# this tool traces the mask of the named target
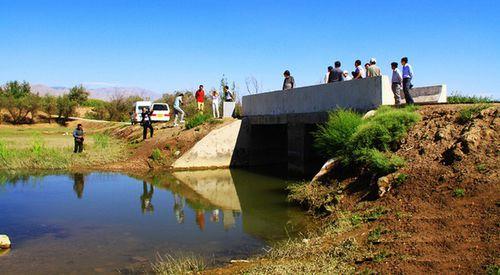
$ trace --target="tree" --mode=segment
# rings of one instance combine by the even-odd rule
[[[57,102],[57,97],[50,95],[45,95],[42,99],[42,110],[47,114],[49,125],[51,122],[51,116],[56,113],[58,109]]]
[[[126,121],[130,120],[130,113],[133,109],[133,104],[137,101],[142,101],[143,99],[139,96],[126,96],[122,93],[115,93],[112,98],[109,104],[109,120],[116,121]]]
[[[57,105],[58,119],[60,120],[64,118],[64,121],[68,120],[68,118],[74,115],[76,110],[77,104],[77,102],[71,100],[68,94],[64,94],[64,95],[58,97],[57,100]]]
[[[7,82],[2,90],[3,90],[3,95],[9,97],[7,96],[12,96],[13,98],[18,99],[26,96],[30,94],[31,92],[31,88],[29,83],[25,81],[24,80],[21,84],[19,81],[9,81],[11,82]]]
[[[250,76],[245,79],[245,82],[248,94],[257,94],[261,92],[262,90],[262,86],[254,76]]]
[[[6,109],[11,117],[12,123],[16,124],[23,123],[28,123],[33,122],[37,112],[40,107],[40,97],[30,92],[30,84],[26,82],[10,81],[5,84],[1,89],[0,93],[1,99],[1,106]],[[31,119],[27,116],[31,115]]]
[[[90,94],[82,85],[78,85],[80,86],[75,86],[70,89],[69,94],[69,99],[78,103],[78,105],[80,105],[86,101],[87,101]]]

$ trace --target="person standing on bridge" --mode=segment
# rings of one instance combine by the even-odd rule
[[[195,95],[197,103],[197,108],[198,112],[203,113],[204,109],[204,103],[205,97],[204,86],[202,85],[200,85],[198,90],[196,91]]]
[[[395,103],[396,105],[400,105],[401,101],[401,84],[403,80],[403,79],[400,72],[398,68],[398,64],[397,62],[393,62],[391,63],[392,73],[392,86],[391,84],[392,91],[394,95]]]
[[[361,79],[366,77],[365,72],[361,65],[361,61],[360,60],[356,60],[354,66],[355,64],[355,69],[352,73],[353,79]]]
[[[410,93],[410,89],[411,90],[413,86],[411,82],[413,77],[413,71],[412,67],[408,63],[408,58],[404,56],[401,60],[402,69],[403,85],[403,90],[405,98],[406,104],[414,104],[414,101]]]
[[[335,67],[332,71],[329,76],[329,83],[341,81],[344,81],[343,70],[339,67],[341,67],[341,62],[339,61],[335,61]]]
[[[326,75],[325,76],[324,83],[330,83],[329,80],[329,76],[332,71],[333,71],[333,67],[332,66],[328,66]]]
[[[283,87],[282,90],[289,90],[294,88],[295,86],[295,81],[293,75],[292,77],[289,70],[286,70],[283,74],[285,78],[283,83]]]
[[[376,60],[375,58],[371,58],[370,61],[370,66],[368,68],[367,73],[367,77],[374,77],[379,76],[381,75],[381,71],[379,67],[376,64]]]
[[[141,124],[143,127],[143,139],[144,141],[147,137],[147,131],[149,128],[150,132],[150,139],[151,137],[152,139],[154,130],[152,125],[151,116],[153,112],[148,109],[144,107],[142,108],[141,119]]]

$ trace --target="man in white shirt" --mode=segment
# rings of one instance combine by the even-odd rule
[[[394,94],[395,104],[400,106],[401,102],[401,86],[403,78],[398,68],[398,64],[397,62],[393,62],[391,63],[392,73],[392,83],[391,87]]]

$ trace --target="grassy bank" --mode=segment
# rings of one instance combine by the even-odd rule
[[[73,129],[56,125],[39,124],[30,126],[14,126],[2,125],[0,133],[0,164],[3,169],[59,169],[90,168],[116,161],[123,157],[123,153],[126,147],[124,143],[105,134],[96,132],[88,134],[85,141],[84,152],[80,154],[73,154],[73,148],[74,142],[71,134]]]

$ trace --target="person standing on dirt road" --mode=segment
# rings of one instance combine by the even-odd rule
[[[144,107],[142,108],[141,119],[141,124],[143,127],[143,139],[144,141],[147,137],[147,131],[149,128],[150,132],[150,139],[151,137],[152,139],[154,130],[152,125],[151,116],[153,112],[148,110],[148,109]]]
[[[83,150],[84,135],[84,131],[82,125],[83,124],[78,124],[76,129],[73,131],[74,143],[75,141],[74,148],[74,153],[81,153]]]
[[[200,85],[198,90],[196,91],[195,95],[197,103],[197,108],[198,112],[203,113],[204,109],[204,101],[205,97],[204,86],[202,85]]]

